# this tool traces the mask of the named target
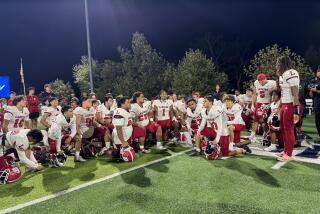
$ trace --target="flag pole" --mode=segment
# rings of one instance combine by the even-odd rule
[[[26,91],[24,77],[23,67],[22,56],[21,58],[21,62],[20,71],[21,81],[23,88],[23,92],[26,97]]]
[[[91,50],[90,37],[89,22],[88,11],[88,7],[87,0],[84,0],[85,8],[85,14],[86,32],[87,40],[88,58],[89,75],[90,83],[90,92],[93,93],[94,93],[93,84],[92,65]]]

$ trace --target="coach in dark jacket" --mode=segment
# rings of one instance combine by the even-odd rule
[[[44,87],[44,91],[43,91],[39,94],[39,98],[41,102],[42,103],[45,98],[54,97],[55,97],[55,95],[52,91],[51,89],[51,85],[49,84],[45,84]]]
[[[312,84],[310,84],[309,90],[310,90],[309,94],[310,96],[313,100],[313,104],[315,115],[315,119],[317,130],[320,137],[320,65],[316,73],[316,77],[312,80]]]
[[[215,92],[214,90],[213,96],[215,100],[220,100],[221,93],[220,90],[220,86],[218,83],[215,87]]]

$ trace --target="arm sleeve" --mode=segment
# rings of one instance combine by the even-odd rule
[[[206,117],[202,114],[204,113],[201,113],[202,117],[201,123],[199,127],[199,132],[200,132],[205,128],[207,121]]]
[[[220,115],[215,119],[215,121],[217,125],[217,131],[215,140],[218,144],[219,143],[222,131],[222,114],[218,114]]]
[[[77,132],[76,127],[76,119],[74,118],[73,117],[72,122],[70,126],[71,131],[70,135],[73,139],[74,138]]]
[[[35,169],[38,167],[38,163],[36,162],[34,162],[27,158],[26,153],[25,155],[25,151],[19,150],[17,150],[17,151],[20,161],[24,163],[24,165],[25,163],[27,167]]]
[[[13,114],[11,112],[7,111],[4,115],[4,119],[9,121],[13,118]]]

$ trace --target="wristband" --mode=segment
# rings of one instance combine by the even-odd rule
[[[294,113],[295,115],[299,115],[299,105],[295,105],[297,106],[294,106]]]

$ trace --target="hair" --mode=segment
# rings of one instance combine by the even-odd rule
[[[50,97],[44,97],[42,101],[42,104],[45,105],[45,102],[50,99],[48,98]]]
[[[160,95],[165,92],[166,93],[167,93],[166,90],[162,89],[161,91],[160,89],[159,95]]]
[[[23,95],[19,95],[17,96],[13,99],[12,104],[15,106],[21,101],[25,98],[24,97]]]
[[[29,87],[27,91],[28,91],[28,94],[31,90],[35,90],[35,87],[31,86],[32,87]]]
[[[91,103],[92,101],[92,105],[96,103],[100,104],[98,103],[100,102],[96,99],[92,99]]]
[[[276,95],[280,98],[281,97],[281,93],[280,90],[273,90],[272,92],[272,96],[275,95]]]
[[[253,89],[251,88],[247,88],[246,91],[250,91],[253,92]]]
[[[229,95],[225,97],[224,100],[225,101],[230,101],[234,103],[235,101],[235,97],[233,95]]]
[[[190,102],[195,102],[196,104],[196,100],[192,98],[189,98],[186,102],[187,106]]]
[[[50,84],[45,84],[44,87],[44,89],[48,87],[52,87],[51,86]]]
[[[287,56],[280,56],[282,57],[278,57],[277,61],[278,61],[280,68],[280,72],[283,72],[289,69],[290,69],[291,65],[291,61],[289,57]]]
[[[125,96],[120,96],[122,95],[118,96],[116,99],[118,109],[119,108],[123,105],[121,104],[124,104],[126,100],[129,100],[129,97]]]
[[[59,100],[55,97],[50,97],[48,98],[49,104],[49,106],[51,106],[51,102],[55,100]]]
[[[137,103],[137,98],[141,96],[143,93],[139,91],[138,91],[134,93],[132,97],[132,103]]]
[[[27,134],[27,137],[31,137],[37,142],[41,142],[43,140],[43,136],[42,132],[38,129],[34,129],[30,130]]]
[[[206,95],[204,98],[208,100],[209,102],[214,103],[214,97],[211,95]]]
[[[70,99],[72,100],[69,102],[73,103],[74,101],[78,106],[80,103],[80,102],[78,98],[74,97]]]
[[[12,94],[16,95],[16,92],[14,91],[10,91],[10,96]]]
[[[113,97],[111,93],[107,93],[105,96],[105,101],[109,101],[107,100],[112,99],[113,101]]]
[[[91,99],[89,96],[82,96],[81,99],[81,103],[83,103],[88,100]]]
[[[69,110],[69,109],[73,109],[72,108],[70,105],[66,105],[62,107],[61,110],[62,115],[63,114]]]

